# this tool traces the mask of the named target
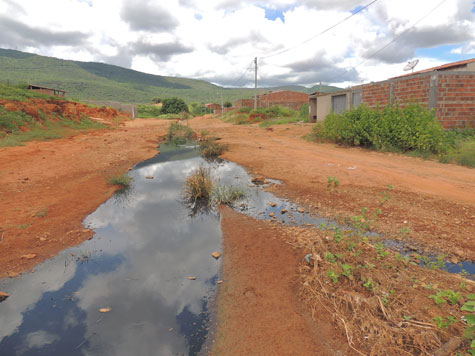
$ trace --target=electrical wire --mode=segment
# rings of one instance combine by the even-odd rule
[[[299,44],[295,46],[282,50],[276,53],[265,56],[261,56],[258,58],[263,59],[270,58],[290,51],[299,47],[313,40],[331,30],[344,22],[348,20],[362,11],[366,9],[370,6],[377,2],[379,0],[374,0],[357,10],[353,12],[352,13],[352,14],[341,20],[335,24],[329,27],[317,34],[305,40]]]

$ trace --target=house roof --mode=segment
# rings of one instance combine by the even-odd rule
[[[29,84],[29,88],[32,89],[44,89],[57,91],[66,93],[64,92],[66,91],[59,89],[51,88],[38,85],[33,84]]]
[[[435,67],[430,68],[407,74],[391,78],[392,79],[404,77],[419,74],[435,71],[454,69],[456,68],[463,67],[470,63],[475,62],[475,58],[470,59],[456,62],[454,62]]]

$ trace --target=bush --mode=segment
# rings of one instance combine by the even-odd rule
[[[118,185],[124,187],[124,188],[129,187],[132,181],[132,177],[128,176],[125,172],[124,174],[120,174],[111,176],[108,178],[108,183],[112,185]]]
[[[162,106],[161,110],[162,114],[178,114],[183,112],[187,112],[189,111],[188,107],[184,101],[185,100],[178,98],[175,97],[171,98],[167,98],[162,100]]]
[[[241,107],[239,110],[240,113],[250,113],[252,110],[252,108],[250,107]]]
[[[161,108],[157,106],[153,105],[145,105],[139,104],[137,108],[138,110],[138,117],[141,118],[155,118],[161,115]]]
[[[397,105],[389,105],[380,110],[379,108],[373,109],[363,105],[351,110],[338,114],[332,113],[327,116],[322,124],[316,125],[314,129],[314,137],[351,146],[373,147],[379,150],[414,151],[437,153],[443,152],[445,148],[445,134],[433,111],[427,109],[419,104],[410,104],[405,107]]]

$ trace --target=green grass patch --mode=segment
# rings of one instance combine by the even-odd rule
[[[161,107],[153,105],[145,105],[139,104],[137,107],[138,114],[138,118],[156,118],[160,116],[161,114]]]
[[[27,101],[31,98],[53,99],[53,97],[30,90],[11,85],[0,83],[0,99],[4,100],[19,101]]]
[[[187,142],[192,140],[195,136],[194,132],[189,126],[181,124],[180,122],[174,122],[170,124],[169,129],[167,136],[167,141],[175,145],[185,144]]]
[[[0,147],[18,146],[26,144],[25,142],[37,140],[37,141],[55,139],[65,137],[73,133],[78,130],[89,130],[107,128],[104,124],[99,123],[90,119],[85,115],[78,121],[71,120],[57,115],[53,118],[47,118],[44,114],[40,112],[43,122],[39,122],[29,115],[20,111],[9,112],[4,106],[0,105]]]
[[[475,167],[475,129],[458,129],[460,130],[447,131],[447,142],[448,147],[447,152],[443,154],[439,157],[439,161],[443,163],[454,163],[465,166],[470,167]]]

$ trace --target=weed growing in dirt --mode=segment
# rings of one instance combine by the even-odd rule
[[[118,185],[124,188],[126,188],[130,186],[132,182],[133,179],[126,173],[122,173],[124,174],[119,174],[110,176],[107,181],[108,181],[109,184],[114,185]]]
[[[169,129],[167,136],[167,141],[175,145],[179,145],[184,144],[189,141],[193,139],[195,135],[194,131],[189,127],[177,121],[170,124]]]
[[[327,179],[327,189],[331,192],[332,192],[336,191],[339,185],[339,179],[338,181],[337,177],[332,177],[328,176]]]
[[[228,146],[217,142],[215,138],[207,138],[205,139],[204,139],[199,143],[201,154],[204,158],[211,159],[216,158],[222,154],[222,153],[228,149]]]
[[[44,207],[43,208],[36,212],[35,215],[37,217],[43,218],[47,216],[48,212],[48,208]]]
[[[461,311],[470,312],[472,314],[465,315],[461,318],[466,322],[467,326],[465,327],[463,337],[470,341],[470,347],[468,351],[471,355],[475,356],[475,294],[469,294],[467,297],[468,301],[461,307]]]

